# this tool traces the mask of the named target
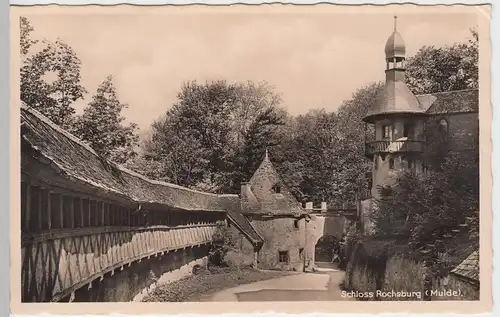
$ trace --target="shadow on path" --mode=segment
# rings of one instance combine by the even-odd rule
[[[317,274],[329,276],[328,282],[325,288],[318,285],[318,289],[286,289],[274,288],[260,289],[253,291],[249,291],[234,293],[236,296],[238,301],[250,302],[269,301],[335,301],[352,300],[352,298],[347,298],[342,296],[340,285],[343,281],[344,277],[344,272],[337,269],[335,265],[325,262],[317,263],[318,269],[315,273],[309,273],[303,274],[303,279],[309,279]]]

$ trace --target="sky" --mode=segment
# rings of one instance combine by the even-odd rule
[[[89,92],[84,100],[74,104],[79,113],[88,102],[99,84],[109,75],[113,75],[120,101],[130,106],[123,113],[127,120],[137,123],[144,131],[174,103],[183,82],[193,80],[200,82],[223,79],[229,82],[267,81],[283,99],[283,104],[291,114],[302,114],[312,109],[334,111],[358,89],[373,82],[384,80],[384,46],[394,27],[394,15],[398,14],[397,27],[407,46],[407,56],[413,55],[423,46],[442,46],[464,41],[471,36],[469,30],[477,24],[476,14],[452,13],[399,12],[395,9],[379,10],[375,12],[351,13],[290,10],[279,12],[232,10],[208,12],[166,10],[161,14],[128,13],[124,14],[39,14],[25,15],[35,27],[32,38],[61,39],[72,47],[82,63],[81,75],[83,84]]]

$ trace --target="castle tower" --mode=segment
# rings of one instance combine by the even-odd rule
[[[379,186],[392,185],[400,172],[412,170],[418,173],[423,171],[423,158],[424,144],[423,131],[426,114],[416,97],[408,88],[404,82],[405,78],[405,61],[406,47],[402,37],[397,30],[397,17],[394,17],[394,29],[385,46],[386,64],[386,79],[384,88],[374,101],[374,105],[363,120],[365,124],[365,131],[372,131],[369,134],[365,133],[365,155],[372,160],[372,197],[379,197]]]

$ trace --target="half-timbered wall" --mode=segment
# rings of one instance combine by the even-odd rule
[[[45,183],[23,174],[21,185],[22,297],[23,302],[38,302],[57,301],[72,295],[77,290],[83,287],[89,288],[119,270],[123,270],[135,263],[157,256],[188,248],[197,247],[211,242],[216,222],[225,216],[219,212],[174,210],[164,207],[158,207],[147,209],[132,201],[119,201],[79,192],[74,192]]]

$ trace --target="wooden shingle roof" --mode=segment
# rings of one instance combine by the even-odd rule
[[[472,253],[463,261],[456,267],[451,271],[451,273],[467,280],[475,284],[479,284],[479,250],[477,250]]]
[[[442,114],[478,112],[479,110],[479,93],[478,89],[471,89],[467,90],[460,90],[421,95],[416,96],[419,102],[424,109],[426,109],[426,113],[431,115]]]
[[[246,236],[253,245],[259,244],[264,242],[264,240],[252,225],[248,219],[241,213],[241,201],[237,195],[221,195],[221,200],[225,206],[225,208],[227,211],[227,216],[232,223]]]
[[[37,111],[22,105],[21,110],[22,137],[24,143],[29,145],[35,151],[53,168],[64,175],[104,193],[112,192],[118,195],[127,197],[131,200],[140,203],[150,203],[164,205],[187,211],[226,211],[219,195],[201,192],[173,184],[151,180],[141,175],[103,159],[98,155],[87,145],[73,135],[59,127]]]
[[[282,181],[278,173],[267,155],[266,156],[248,183],[249,189],[247,193],[242,193],[242,211],[246,214],[277,215],[282,215],[299,216],[305,214],[306,212]],[[280,186],[280,193],[273,192],[273,186]]]

